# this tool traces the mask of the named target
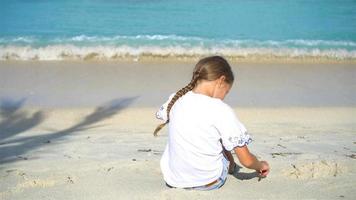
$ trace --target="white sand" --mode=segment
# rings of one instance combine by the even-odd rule
[[[354,100],[354,84],[355,69],[349,66],[339,68],[331,66],[326,67],[314,65],[310,68],[300,67],[289,80],[279,74],[289,72],[283,69],[299,66],[282,66],[272,67],[267,74],[262,72],[263,65],[255,66],[241,66],[241,80],[232,91],[243,91],[246,103],[233,105],[240,119],[246,126],[255,141],[250,146],[250,150],[270,163],[272,170],[269,177],[258,181],[253,171],[243,168],[233,176],[229,176],[225,185],[219,190],[207,192],[189,191],[165,187],[159,167],[159,162],[167,137],[166,128],[156,139],[151,135],[158,122],[154,117],[157,101],[167,97],[156,97],[161,93],[169,93],[169,85],[160,85],[160,80],[172,79],[173,87],[178,87],[189,78],[189,68],[184,64],[176,64],[184,68],[177,68],[174,75],[154,79],[149,78],[153,73],[148,70],[141,70],[134,81],[121,75],[123,93],[111,96],[112,86],[105,92],[99,92],[105,84],[116,83],[109,67],[99,72],[97,76],[75,77],[76,72],[86,74],[95,74],[90,67],[85,70],[85,63],[64,65],[76,65],[72,73],[59,68],[65,64],[56,63],[49,65],[30,63],[26,72],[24,64],[15,64],[1,63],[0,68],[0,92],[3,103],[0,108],[0,199],[356,199],[356,108]],[[68,99],[54,100],[67,95],[66,91],[74,88],[90,90],[102,96],[81,106],[81,100],[71,104]],[[267,88],[273,88],[280,91],[264,98],[265,104],[257,99],[254,103],[249,103],[248,98],[259,94],[252,91],[260,91]],[[324,84],[328,85],[328,90],[344,96],[332,99],[322,99],[333,96],[326,92],[315,93],[315,91],[325,91]],[[135,74],[140,64],[131,64],[126,69],[128,74]],[[161,91],[148,91],[139,97],[133,97],[150,87],[161,89]],[[271,77],[267,80],[247,76],[260,74]],[[281,97],[283,93],[298,97],[297,101]],[[30,89],[36,90],[32,96],[20,96]],[[167,70],[162,64],[153,70],[162,70],[162,77]],[[240,96],[232,92],[230,102],[238,100]],[[308,83],[299,80],[314,80],[308,88]],[[11,88],[5,87],[15,82],[19,83]],[[83,99],[96,96],[87,96],[77,95]],[[332,74],[337,74],[338,78],[334,80]],[[277,85],[287,80],[287,84]],[[8,108],[10,104],[17,109]],[[78,85],[72,85],[76,79]],[[18,100],[22,98],[27,98],[22,102]],[[82,80],[93,80],[88,83]],[[52,67],[51,71],[44,67]],[[7,97],[5,104],[3,98]],[[326,79],[333,83],[327,83]]]

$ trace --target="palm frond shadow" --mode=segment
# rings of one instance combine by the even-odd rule
[[[128,107],[132,102],[139,97],[130,97],[128,98],[116,99],[96,108],[94,112],[85,117],[81,121],[74,125],[66,129],[51,133],[32,136],[23,137],[11,140],[6,140],[6,142],[0,144],[0,164],[5,163],[14,162],[19,160],[19,158],[23,158],[22,154],[23,155],[30,151],[38,148],[42,146],[47,144],[52,141],[57,141],[62,140],[67,138],[65,137],[71,135],[76,132],[87,130],[91,128],[96,127],[95,124],[101,121],[109,118],[118,113],[122,110]],[[33,117],[38,119],[38,114]],[[7,138],[12,135],[7,134]]]
[[[19,134],[36,126],[44,120],[45,116],[44,112],[38,111],[34,113],[29,112],[21,109],[24,105],[26,99],[17,100],[17,101],[9,99],[1,99],[0,102],[0,144],[4,140]]]

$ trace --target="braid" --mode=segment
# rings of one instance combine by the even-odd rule
[[[177,92],[176,93],[173,97],[169,103],[167,107],[167,120],[166,122],[159,125],[157,127],[154,132],[154,136],[157,136],[157,134],[165,125],[169,123],[169,115],[170,111],[174,104],[177,100],[188,92],[192,90],[194,88],[199,77],[200,76],[193,76],[192,80],[189,84],[182,88]]]
[[[165,123],[158,125],[153,134],[157,137],[157,134],[165,125],[169,123],[170,119],[169,118],[169,114],[175,102],[181,97],[194,88],[199,80],[214,81],[223,76],[225,77],[225,82],[232,86],[234,80],[234,76],[231,67],[227,61],[223,57],[219,56],[212,56],[201,59],[196,65],[194,69],[192,78],[190,83],[184,87],[179,90],[173,97],[168,104],[167,109],[167,119]]]

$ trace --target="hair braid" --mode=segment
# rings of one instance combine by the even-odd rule
[[[196,75],[195,77],[194,75],[190,83],[176,92],[176,93],[173,97],[169,103],[167,107],[167,118],[166,122],[159,125],[157,127],[154,132],[154,136],[157,136],[157,134],[165,125],[169,123],[169,115],[170,111],[174,104],[177,100],[188,92],[192,90],[194,88],[199,77],[199,76]]]
[[[195,67],[193,71],[193,76],[191,82],[187,85],[179,90],[169,102],[167,108],[167,120],[165,123],[158,125],[153,134],[156,136],[158,132],[167,124],[169,123],[169,115],[170,111],[174,104],[177,100],[188,92],[192,90],[197,84],[198,80],[214,81],[223,76],[225,77],[225,82],[232,85],[234,80],[234,76],[229,64],[223,57],[219,56],[210,56],[199,60]]]

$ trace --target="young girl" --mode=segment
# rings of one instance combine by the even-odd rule
[[[235,115],[233,110],[226,104],[223,101],[233,84],[234,78],[231,68],[227,61],[218,55],[201,59],[195,66],[192,78],[190,83],[176,93],[171,95],[168,101],[162,105],[155,117],[164,121],[164,123],[158,126],[154,132],[155,137],[162,127],[168,124],[169,132],[168,142],[160,162],[162,172],[165,180],[168,187],[187,188],[201,190],[209,190],[219,188],[225,183],[228,173],[232,174],[235,167],[234,159],[230,151],[234,150],[241,164],[246,167],[257,171],[261,177],[266,177],[269,172],[269,164],[265,161],[258,161],[256,157],[250,153],[247,147],[251,140],[244,126]]]

